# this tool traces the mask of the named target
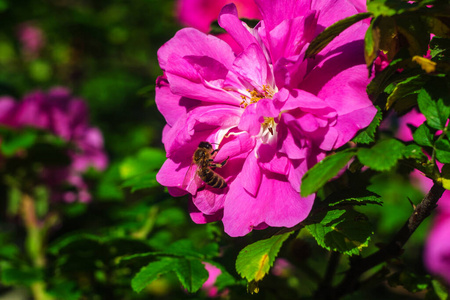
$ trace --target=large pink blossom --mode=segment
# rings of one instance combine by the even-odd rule
[[[101,170],[105,169],[108,162],[103,146],[103,138],[99,129],[90,126],[88,118],[88,110],[84,100],[73,97],[67,89],[60,87],[51,89],[48,93],[39,91],[33,92],[25,96],[20,102],[8,96],[0,97],[0,124],[15,128],[32,127],[50,131],[74,146],[68,153],[71,159],[71,164],[67,167],[47,167],[42,173],[42,178],[53,190],[52,197],[57,200],[63,200],[70,202],[77,200],[84,202],[91,200],[86,184],[80,175],[90,167]],[[62,184],[74,186],[78,189],[78,193],[58,191]]]
[[[450,241],[448,238],[450,235],[450,191],[446,190],[438,201],[437,213],[425,244],[424,253],[424,261],[427,268],[431,273],[441,276],[450,284]],[[413,140],[412,134],[408,125],[419,126],[426,121],[426,117],[415,109],[399,118],[397,137],[405,141],[409,141]],[[424,176],[424,174],[415,169],[411,174],[412,181],[425,193],[429,191],[433,184],[432,180]],[[442,164],[438,162],[438,166],[441,168]]]
[[[226,232],[232,236],[242,236],[254,229],[294,226],[306,218],[310,212],[315,196],[299,197],[301,178],[308,169],[323,158],[327,152],[345,144],[360,130],[370,123],[376,111],[365,92],[365,88],[369,80],[363,57],[363,40],[367,25],[363,22],[357,23],[334,39],[315,59],[305,57],[306,48],[315,36],[336,21],[359,12],[353,4],[344,0],[327,1],[293,0],[257,0],[257,4],[263,19],[252,29],[240,20],[234,4],[225,5],[219,16],[218,22],[240,46],[236,54],[225,41],[191,28],[182,29],[158,51],[159,63],[165,74],[157,79],[156,104],[168,123],[162,134],[167,158],[156,179],[174,196],[191,195],[191,218],[198,223],[222,220]],[[218,151],[213,161],[221,162],[229,158],[224,167],[214,170],[224,178],[228,186],[224,189],[213,188],[204,184],[197,184],[194,177],[187,172],[191,165],[193,154],[202,141],[210,142]]]

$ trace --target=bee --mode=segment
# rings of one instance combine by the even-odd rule
[[[194,153],[191,165],[188,170],[185,177],[183,185],[189,192],[193,180],[197,185],[197,187],[202,185],[202,181],[203,182],[212,187],[222,189],[227,187],[227,184],[223,177],[216,173],[213,169],[223,167],[226,163],[229,157],[220,163],[214,163],[213,157],[217,153],[218,149],[214,150],[210,142],[200,142],[199,146]],[[191,184],[187,184],[190,180]]]

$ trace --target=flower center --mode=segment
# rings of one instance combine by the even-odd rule
[[[273,89],[269,86],[267,85],[263,85],[262,88],[262,92],[255,89],[251,91],[248,89],[247,91],[249,95],[241,95],[242,100],[243,100],[240,104],[241,107],[244,108],[251,104],[256,103],[261,99],[266,98],[272,99],[274,94],[274,93]]]

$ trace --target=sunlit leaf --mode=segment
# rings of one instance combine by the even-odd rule
[[[388,170],[393,167],[400,158],[402,158],[402,153],[405,147],[404,144],[397,140],[394,139],[384,140],[385,141],[380,142],[371,148],[363,148],[358,151],[357,156],[361,163],[375,170],[380,171],[384,171]]]
[[[270,267],[272,266],[279,251],[284,242],[293,232],[289,232],[284,234],[272,236],[271,238],[259,241],[249,245],[239,252],[236,262],[236,269],[239,274],[249,282],[262,280],[269,271]]]
[[[342,170],[353,157],[356,153],[356,149],[346,149],[348,150],[341,151],[327,157],[318,163],[305,174],[302,179],[301,191],[301,195],[304,197],[309,195],[315,192],[323,186],[329,180],[336,176],[340,170]]]

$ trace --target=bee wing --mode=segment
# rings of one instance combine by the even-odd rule
[[[197,172],[198,171],[198,167],[193,161],[189,167],[184,178],[183,182],[181,187],[188,192],[193,195],[195,195],[198,189],[204,185],[204,183],[199,176]]]

